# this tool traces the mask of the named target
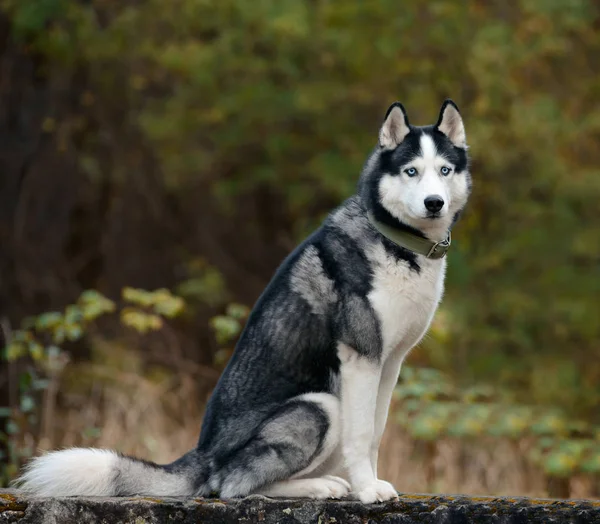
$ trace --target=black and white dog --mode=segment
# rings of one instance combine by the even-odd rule
[[[397,497],[394,487],[377,476],[378,449],[386,422],[390,401],[404,357],[423,337],[442,297],[450,231],[467,201],[471,186],[464,123],[454,102],[444,102],[436,125],[424,127],[411,126],[401,103],[390,106],[379,134],[379,143],[366,162],[356,194],[331,213],[320,228],[287,257],[256,304],[234,352],[209,401],[197,447],[170,465],[156,465],[107,450],[71,449],[49,453],[30,462],[19,482],[22,490],[40,496],[90,495],[95,496],[207,496],[213,492],[224,499],[255,494],[277,497],[339,498],[351,494],[367,504]]]

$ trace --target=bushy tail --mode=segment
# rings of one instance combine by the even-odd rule
[[[191,451],[173,464],[163,466],[119,454],[113,451],[87,448],[73,448],[66,450],[51,452],[34,459],[26,466],[23,475],[14,483],[17,488],[30,495],[46,497],[75,496],[132,496],[137,495],[160,496],[192,496],[198,491],[198,463],[197,451]]]

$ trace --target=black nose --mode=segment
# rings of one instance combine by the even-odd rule
[[[444,201],[441,196],[437,195],[432,195],[425,198],[424,203],[427,210],[433,213],[439,212],[444,206]]]

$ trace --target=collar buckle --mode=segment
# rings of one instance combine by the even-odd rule
[[[429,251],[426,256],[427,258],[438,259],[442,258],[446,255],[449,248],[451,244],[451,234],[449,231],[447,238],[432,245],[431,249]]]

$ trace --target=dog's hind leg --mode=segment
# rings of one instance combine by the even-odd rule
[[[339,401],[335,396],[325,393],[312,393],[299,396],[286,403],[263,424],[257,434],[240,449],[228,457],[218,472],[219,484],[218,490],[222,499],[242,497],[252,493],[260,493],[267,494],[272,487],[271,496],[292,496],[291,491],[307,493],[311,491],[316,499],[320,493],[340,493],[340,497],[347,493],[338,480],[328,479],[311,479],[301,478],[313,471],[327,459],[339,441],[340,429],[340,416]]]
[[[338,477],[330,476],[314,478],[293,479],[274,483],[256,491],[254,493],[276,498],[304,498],[304,497],[317,499],[334,498],[341,498],[349,494],[350,488],[350,484],[346,481]]]

